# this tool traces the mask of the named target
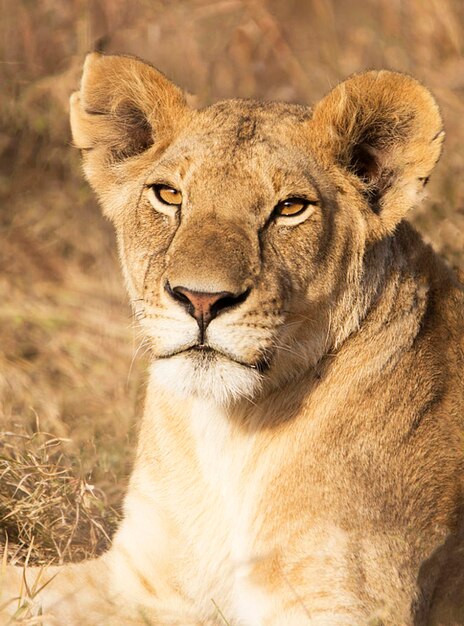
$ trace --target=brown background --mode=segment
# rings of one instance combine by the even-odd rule
[[[176,1],[140,0],[2,0],[0,27],[0,199],[0,520],[0,525],[7,529],[11,546],[20,546],[19,555],[24,555],[24,545],[35,539],[33,558],[80,558],[103,548],[114,527],[133,453],[136,414],[140,413],[146,362],[124,295],[110,226],[100,216],[96,202],[81,176],[78,156],[71,146],[67,117],[68,94],[77,87],[84,53],[92,49],[135,54],[147,59],[196,96],[200,105],[225,97],[249,97],[314,103],[346,75],[369,68],[390,68],[411,73],[430,87],[442,107],[447,135],[444,154],[429,186],[429,198],[411,217],[423,233],[453,263],[463,263],[464,235],[464,3],[459,0],[180,0]]]

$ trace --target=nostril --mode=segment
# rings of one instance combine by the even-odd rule
[[[197,318],[197,315],[195,313],[195,306],[191,299],[189,299],[188,295],[188,291],[183,289],[182,287],[177,287],[172,288],[168,280],[165,286],[167,293],[187,311],[187,313],[193,317]]]
[[[213,318],[222,310],[236,306],[244,302],[247,298],[251,290],[251,287],[246,290],[238,295],[233,294],[229,293],[220,298],[212,305],[211,310],[213,314],[212,317]]]
[[[188,297],[184,292],[182,287],[177,287],[171,288],[169,282],[167,282],[165,288],[168,293],[176,300],[184,304],[191,304],[191,302]]]

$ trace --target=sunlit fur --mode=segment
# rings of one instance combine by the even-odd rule
[[[91,54],[87,59],[80,89],[70,100],[74,144],[82,150],[85,174],[115,226],[126,285],[152,359],[137,454],[125,502],[124,517],[110,551],[99,560],[61,569],[32,602],[59,625],[179,624],[249,626],[451,626],[464,625],[462,513],[464,464],[463,329],[464,294],[457,277],[402,218],[422,198],[424,185],[440,154],[443,134],[439,109],[427,89],[406,75],[377,70],[350,77],[313,108],[277,103],[231,100],[197,111],[188,107],[183,92],[152,67],[135,58]],[[202,333],[188,306],[173,295],[176,285],[194,292],[226,293],[234,295]],[[182,207],[168,210],[149,194],[154,184],[168,185],[182,194]],[[312,208],[294,220],[275,213],[275,207],[287,198],[308,198]],[[2,591],[8,598],[19,592],[21,572],[9,570]]]

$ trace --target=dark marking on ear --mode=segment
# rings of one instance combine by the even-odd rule
[[[358,161],[366,174],[371,175],[376,166],[380,161],[381,155],[394,147],[407,142],[409,138],[415,117],[413,112],[403,115],[401,118],[393,120],[387,116],[381,117],[374,122],[367,123],[362,118],[361,112],[357,112],[356,119],[354,125],[360,127],[360,132],[352,141],[352,146],[348,148],[348,154],[344,156],[348,158],[348,168],[357,173],[353,168]]]
[[[361,143],[354,146],[351,155],[349,169],[362,180],[367,183],[378,178],[380,173],[380,166],[376,152],[371,146],[365,143]]]
[[[375,188],[371,189],[368,188],[363,195],[365,196],[373,212],[377,215],[379,215],[381,211],[380,202],[381,198],[381,194],[379,190]]]
[[[392,187],[393,187],[397,178],[397,173],[391,169],[383,169],[377,182],[372,190],[370,200],[372,210],[379,215],[381,211],[381,200],[385,193]]]
[[[239,119],[236,136],[237,144],[240,144],[249,141],[253,139],[256,133],[257,122],[256,119],[249,116],[243,116]]]
[[[353,148],[348,169],[358,177],[365,185],[364,195],[374,213],[379,214],[380,210],[381,191],[379,185],[382,175],[377,152],[369,145],[365,143],[359,143]]]
[[[348,153],[348,169],[360,179],[365,186],[363,193],[374,213],[380,214],[382,197],[389,188],[393,185],[396,173],[385,165],[389,158],[389,154],[397,148],[399,144],[403,144],[408,141],[414,119],[414,113],[411,112],[394,121],[386,119],[380,119],[364,128]]]
[[[412,131],[415,115],[412,111],[402,115],[401,117],[395,119],[391,118],[387,115],[383,119],[381,118],[375,123],[370,124],[364,133],[363,140],[369,144],[374,148],[381,151],[386,149],[394,145],[408,141]]]
[[[119,109],[115,118],[115,122],[118,127],[118,135],[126,138],[124,145],[117,145],[112,150],[113,157],[117,160],[122,160],[142,153],[154,144],[153,138],[152,129],[145,116],[141,110],[126,103]]]

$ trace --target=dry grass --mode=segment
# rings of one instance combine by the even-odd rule
[[[1,536],[3,545],[8,545],[10,561],[23,565],[29,548],[35,544],[39,546],[34,559],[35,565],[46,565],[52,561],[81,560],[92,556],[108,547],[110,541],[109,534],[114,528],[118,515],[108,504],[104,493],[78,474],[75,468],[71,468],[69,460],[62,452],[63,441],[43,432],[28,436],[3,432],[4,439],[0,459],[0,513],[2,520]]]
[[[464,4],[458,0],[280,0],[106,0],[58,2],[51,0],[1,2],[0,49],[0,116],[0,444],[0,524],[8,532],[11,553],[23,560],[32,540],[31,562],[78,560],[103,550],[114,528],[132,458],[137,415],[140,411],[146,360],[137,357],[131,368],[132,356],[138,347],[117,264],[111,228],[100,216],[94,199],[80,175],[78,157],[70,147],[67,113],[67,96],[76,85],[84,52],[97,46],[109,52],[120,51],[143,56],[197,96],[199,104],[234,96],[314,102],[345,75],[371,67],[385,67],[413,73],[433,90],[441,105],[448,135],[444,154],[430,185],[430,200],[411,217],[425,234],[454,263],[463,262],[464,238],[464,58]]]

